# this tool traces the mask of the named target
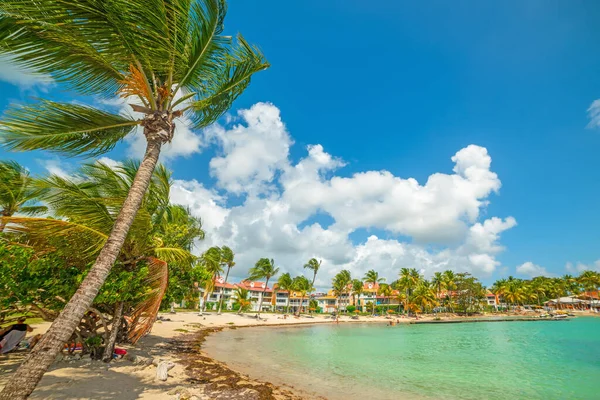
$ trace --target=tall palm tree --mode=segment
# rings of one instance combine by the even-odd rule
[[[270,279],[278,274],[280,268],[276,268],[273,259],[262,258],[257,261],[254,267],[249,270],[249,277],[246,279],[253,281],[260,279],[266,279],[266,283],[261,296],[257,315],[260,316],[262,309],[262,304],[267,287]]]
[[[318,260],[315,258],[311,258],[303,267],[303,268],[312,270],[313,272],[313,278],[310,286],[312,286],[314,291],[314,286],[317,274],[320,268],[322,261],[323,260]]]
[[[6,224],[6,217],[10,217],[17,213],[31,215],[39,214],[47,211],[47,207],[37,204],[43,191],[36,185],[28,170],[24,167],[17,163],[12,161],[0,161],[0,233],[3,232]]]
[[[224,284],[227,284],[228,276],[230,272],[231,268],[235,266],[234,256],[235,256],[234,252],[227,246],[221,246],[221,262],[227,267],[226,276],[225,274]],[[224,289],[222,287],[219,299],[219,304],[217,314],[221,314],[222,307],[223,301],[223,293]]]
[[[216,278],[222,274],[223,272],[222,254],[220,248],[215,246],[208,249],[200,256],[200,260],[201,264],[210,276],[210,278],[206,281],[202,304],[201,303],[200,310],[201,313],[205,311],[208,297],[214,290]]]
[[[350,271],[346,270],[343,270],[334,276],[332,284],[334,293],[336,297],[336,307],[339,313],[339,301],[340,297],[347,293],[348,287],[351,283],[352,280]]]
[[[434,273],[431,283],[436,292],[436,297],[440,300],[442,289],[443,291],[446,287],[445,283],[444,274],[443,273],[438,271]]]
[[[390,303],[390,298],[393,294],[393,290],[391,286],[387,284],[383,283],[379,286],[378,290],[378,294],[383,296],[385,300],[386,298],[387,300],[387,306],[386,311],[389,311]]]
[[[594,300],[594,299],[591,295],[593,291],[597,291],[600,286],[600,274],[594,271],[586,270],[581,273],[577,279],[584,291],[591,293],[589,297],[590,303],[590,309],[592,305]]]
[[[406,298],[405,303],[405,309],[408,313],[408,303],[411,296],[412,292],[417,285],[421,279],[419,272],[414,268],[402,268],[400,272],[399,281],[398,283],[401,289],[405,291]]]
[[[420,306],[421,310],[424,311],[433,307],[438,304],[436,297],[435,291],[427,281],[420,281],[416,286],[411,296],[411,303],[417,306]]]
[[[293,279],[293,286],[294,290],[299,292],[301,296],[300,304],[296,314],[298,315],[299,317],[303,307],[303,303],[304,299],[309,292],[313,290],[311,283],[307,278],[301,275]]]
[[[363,279],[366,283],[371,283],[374,287],[380,283],[385,281],[385,278],[379,276],[378,272],[374,271],[376,270],[370,269],[365,275]],[[375,298],[373,302],[372,313],[373,316],[375,314],[376,296],[375,294]]]
[[[230,37],[221,35],[226,8],[225,0],[122,0],[100,1],[36,0],[35,4],[18,0],[5,0],[0,3],[2,26],[0,37],[0,53],[35,72],[46,74],[84,95],[111,97],[118,95],[125,97],[139,117],[135,118],[113,114],[90,106],[42,100],[30,105],[14,105],[9,108],[0,124],[1,141],[6,148],[21,151],[40,149],[54,151],[68,155],[99,155],[110,150],[138,127],[142,127],[147,143],[146,151],[128,196],[122,207],[109,238],[80,287],[44,336],[2,391],[0,398],[23,399],[30,394],[73,332],[95,297],[116,260],[148,187],[163,144],[170,142],[175,132],[175,119],[186,113],[193,119],[196,129],[206,126],[217,120],[248,85],[253,74],[269,67],[262,54],[239,35],[236,44]]]
[[[287,297],[286,308],[286,313],[289,313],[289,308],[291,293],[294,288],[294,283],[292,278],[290,274],[286,272],[281,275],[280,276],[277,283],[279,288],[282,290],[286,291],[288,295]]]
[[[452,304],[452,293],[456,288],[456,279],[457,281],[456,274],[451,270],[446,270],[443,274],[444,285],[447,292],[447,299],[448,303],[447,304],[445,304],[445,308],[447,308],[448,304]]]
[[[352,282],[352,290],[353,302],[356,307],[357,305],[357,310],[359,307],[360,297],[363,293],[364,291],[364,286],[363,282],[359,279],[353,279]]]

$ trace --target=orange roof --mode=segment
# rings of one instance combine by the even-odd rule
[[[261,292],[263,291],[268,292],[272,292],[272,288],[266,287],[265,282],[244,280],[237,284],[237,286],[245,288],[251,291],[256,291]]]

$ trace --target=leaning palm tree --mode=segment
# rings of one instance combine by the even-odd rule
[[[358,308],[360,300],[360,296],[362,295],[364,291],[364,287],[363,282],[359,279],[353,279],[352,282],[352,293],[353,301],[354,305]]]
[[[31,393],[91,304],[115,262],[147,189],[163,145],[171,141],[175,133],[175,119],[186,114],[193,120],[195,128],[205,127],[218,119],[247,87],[253,74],[269,66],[260,52],[238,35],[237,42],[222,34],[226,7],[225,0],[121,0],[99,1],[37,0],[33,3],[19,0],[5,0],[0,3],[0,54],[10,57],[14,62],[35,72],[47,75],[82,94],[109,98],[120,94],[140,117],[117,115],[89,106],[72,103],[44,100],[28,105],[16,105],[9,108],[0,124],[0,140],[7,149],[23,151],[42,149],[69,155],[99,155],[110,150],[140,126],[147,141],[146,151],[128,197],[124,203],[108,240],[80,287],[50,328],[0,394],[0,398],[24,399]]]
[[[374,270],[369,270],[365,275],[363,279],[367,283],[371,283],[374,287],[380,283],[385,281],[385,278],[379,276],[378,272]],[[375,299],[374,304],[372,308],[372,315],[376,314],[375,313],[376,297],[375,295]]]
[[[0,232],[3,232],[6,224],[6,217],[10,217],[17,213],[22,214],[33,215],[40,214],[47,211],[47,207],[38,204],[40,197],[43,193],[43,190],[36,186],[34,180],[27,169],[16,162],[10,161],[0,161]]]
[[[294,290],[300,293],[301,297],[299,306],[297,312],[298,317],[302,311],[304,298],[305,298],[307,294],[313,290],[311,282],[305,277],[301,275],[294,278],[293,283]]]
[[[262,304],[264,297],[270,278],[276,276],[279,271],[279,268],[276,268],[273,259],[262,258],[257,261],[254,267],[249,270],[249,276],[247,279],[252,281],[260,279],[266,279],[266,283],[261,296],[257,315],[260,316],[262,308]]]
[[[440,299],[442,291],[442,290],[446,288],[445,279],[444,280],[444,275],[443,273],[438,271],[434,273],[431,283],[434,288],[436,292],[436,298]]]
[[[218,276],[223,272],[222,256],[221,249],[215,246],[210,248],[200,256],[200,263],[211,277],[206,282],[202,303],[200,307],[200,313],[204,312],[206,307],[208,297],[214,291],[215,281]]]
[[[290,274],[286,272],[281,275],[278,280],[277,284],[280,289],[287,292],[288,296],[287,295],[286,310],[285,312],[288,313],[289,312],[289,308],[291,293],[293,289],[294,291],[294,283],[292,278]]]
[[[230,271],[235,265],[234,257],[235,255],[233,251],[227,246],[223,246],[221,249],[221,261],[227,268],[226,274],[224,280],[224,284],[228,283],[227,282]],[[219,303],[217,314],[221,314],[222,307],[223,301],[223,288],[221,288]]]
[[[387,310],[389,313],[390,299],[391,295],[392,297],[393,291],[393,290],[389,284],[382,283],[379,287],[378,290],[378,294],[382,295],[385,299],[387,299]]]
[[[314,288],[314,286],[317,274],[320,268],[322,261],[323,260],[318,260],[315,258],[311,258],[303,267],[303,268],[312,270],[313,272],[313,278],[310,286]]]

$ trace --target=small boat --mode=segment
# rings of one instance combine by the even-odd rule
[[[554,319],[564,319],[568,318],[568,315],[564,314],[557,314],[552,317]]]

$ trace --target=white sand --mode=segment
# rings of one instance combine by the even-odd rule
[[[152,366],[144,368],[135,365],[128,360],[111,362],[110,366],[100,361],[64,361],[54,364],[46,374],[30,398],[35,399],[129,399],[159,400],[176,398],[172,391],[178,387],[185,386],[184,381],[186,377],[183,366],[179,365],[169,371],[169,379],[165,382],[155,380],[156,368]],[[281,315],[261,314],[262,320],[258,320],[251,315],[240,315],[229,313],[218,315],[211,313],[201,316],[194,312],[181,312],[174,314],[160,314],[172,321],[157,321],[150,334],[141,339],[135,346],[124,346],[130,354],[148,356],[174,362],[178,357],[169,351],[168,340],[182,334],[205,328],[240,326],[311,324],[316,323],[334,323],[332,319],[321,316],[283,319]],[[25,356],[25,352],[16,352],[0,357],[0,389],[5,384]],[[357,321],[344,316],[340,318],[340,323],[378,321],[388,321],[383,318],[360,317]],[[34,331],[30,335],[45,332],[51,324],[43,323],[34,326]],[[189,391],[200,398],[204,398],[199,392]]]

